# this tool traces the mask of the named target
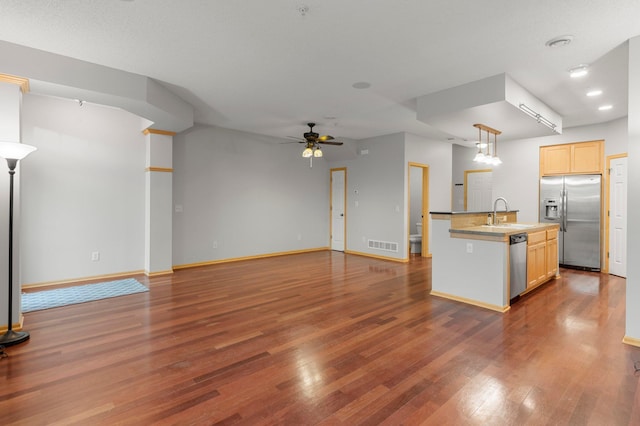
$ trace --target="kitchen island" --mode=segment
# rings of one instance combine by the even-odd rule
[[[500,312],[506,312],[510,307],[511,292],[510,283],[510,270],[509,237],[514,234],[528,233],[527,254],[527,278],[526,293],[558,276],[558,267],[557,224],[527,223],[517,223],[517,211],[498,212],[499,224],[492,226],[486,225],[489,212],[430,212],[432,220],[432,287],[431,294],[475,305]]]

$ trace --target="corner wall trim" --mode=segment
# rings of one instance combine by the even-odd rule
[[[152,167],[148,167],[144,170],[147,172],[167,172],[171,173],[173,172],[173,168]]]
[[[22,93],[28,93],[30,89],[29,84],[29,80],[26,78],[5,74],[0,74],[0,82],[4,82],[19,85]]]
[[[147,135],[150,134],[157,134],[162,135],[175,136],[177,132],[163,130],[148,128],[144,130],[143,129],[143,134]]]

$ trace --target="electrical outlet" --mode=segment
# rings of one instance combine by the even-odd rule
[[[213,249],[217,249],[218,247],[218,243],[217,241],[213,241],[212,247]]]
[[[473,244],[470,242],[469,241],[466,245],[466,252],[469,253],[473,253]]]
[[[100,253],[97,251],[95,251],[91,253],[91,260],[94,261],[99,261],[100,259]]]
[[[300,241],[302,240],[302,235],[303,234],[299,233],[297,235],[297,240]]]

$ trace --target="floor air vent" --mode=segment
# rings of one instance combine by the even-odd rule
[[[394,242],[387,242],[375,240],[368,240],[368,246],[370,249],[383,250],[383,251],[398,252],[398,243]]]

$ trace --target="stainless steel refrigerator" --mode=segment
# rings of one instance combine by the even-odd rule
[[[559,250],[559,263],[564,266],[596,271],[600,271],[600,252],[601,194],[601,175],[568,175],[542,177],[540,184],[540,222],[547,223],[558,223],[560,227],[558,246]]]

